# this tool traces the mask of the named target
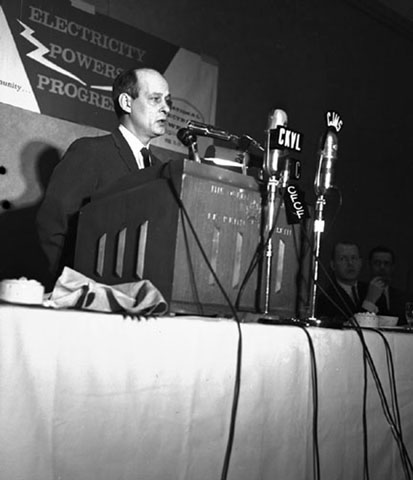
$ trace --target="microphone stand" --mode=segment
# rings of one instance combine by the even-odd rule
[[[282,318],[278,315],[271,316],[270,312],[272,270],[273,256],[274,252],[272,236],[274,232],[276,219],[277,193],[281,188],[281,193],[286,188],[290,179],[290,162],[288,156],[288,148],[278,144],[278,138],[272,138],[272,133],[276,133],[278,127],[287,126],[287,115],[283,110],[275,109],[270,114],[268,123],[266,145],[264,159],[264,170],[267,175],[267,209],[265,221],[267,237],[265,245],[265,259],[266,261],[265,270],[264,308],[263,317],[257,321],[265,324],[288,325],[296,325],[301,324],[301,321],[295,318]],[[278,207],[281,208],[282,196],[280,194]]]
[[[265,271],[264,309],[263,316],[257,320],[260,323],[278,325],[299,325],[308,326],[308,323],[302,321],[296,318],[281,318],[277,315],[271,315],[270,311],[272,268],[274,250],[272,237],[275,229],[275,218],[277,203],[277,192],[279,191],[279,187],[284,188],[288,180],[288,174],[284,171],[279,179],[275,174],[270,176],[267,183],[267,190],[268,194],[267,199],[267,210],[266,221],[267,235],[265,255],[266,264]],[[280,203],[282,200],[280,197],[279,199]]]
[[[271,293],[272,262],[273,254],[273,243],[272,238],[275,222],[275,218],[276,197],[278,189],[279,181],[275,175],[269,177],[267,185],[267,190],[268,194],[267,201],[267,222],[266,220],[268,238],[266,243],[265,260],[266,258],[264,301],[264,313],[266,316],[269,312]]]
[[[267,236],[265,247],[265,276],[264,299],[264,317],[271,321],[271,314],[269,316],[271,295],[272,265],[274,250],[272,237],[274,232],[277,194],[280,186],[285,187],[288,181],[285,171],[287,164],[287,152],[285,148],[275,148],[271,146],[272,134],[278,126],[286,126],[288,119],[287,114],[282,110],[278,109],[274,109],[269,116],[264,161],[264,171],[268,174],[267,189],[267,209],[265,221],[267,230],[264,229],[264,239],[267,232]]]
[[[320,194],[317,198],[315,210],[315,217],[313,233],[314,243],[314,252],[312,256],[312,273],[310,285],[310,302],[309,311],[310,315],[308,319],[318,325],[322,324],[320,320],[315,317],[315,310],[317,291],[317,287],[319,267],[319,259],[321,240],[321,236],[324,231],[325,222],[323,213],[326,202],[324,194]]]
[[[316,318],[315,312],[318,282],[320,245],[321,243],[321,236],[324,231],[325,224],[324,217],[324,207],[326,203],[325,194],[330,188],[333,188],[333,166],[336,159],[338,146],[336,133],[329,129],[326,133],[323,146],[323,150],[321,151],[319,164],[315,182],[315,190],[317,197],[315,212],[315,217],[313,233],[314,239],[314,249],[312,257],[312,275],[310,283],[309,316],[308,320],[316,326],[320,326],[322,324],[321,320]]]
[[[201,163],[201,159],[198,152],[197,137],[187,129],[181,128],[177,133],[177,137],[184,145],[188,147],[188,158],[198,163]]]

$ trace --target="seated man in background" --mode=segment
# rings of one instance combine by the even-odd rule
[[[320,287],[316,302],[316,314],[317,318],[326,318],[337,321],[345,322],[355,313],[362,311],[362,304],[367,292],[367,284],[359,281],[359,277],[362,265],[359,246],[353,242],[341,241],[334,245],[331,258],[330,265],[333,275],[332,281],[324,291]]]
[[[406,323],[404,313],[404,309],[407,295],[404,292],[392,286],[391,283],[395,265],[395,257],[394,253],[390,248],[383,246],[377,246],[370,251],[369,256],[369,266],[371,279],[368,288],[368,293],[363,305],[366,310],[377,314],[395,316],[399,317],[398,326]]]
[[[97,137],[81,138],[72,143],[63,158],[54,170],[37,217],[37,228],[41,246],[48,260],[52,286],[65,265],[73,268],[78,215],[81,208],[90,201],[92,195],[119,179],[148,166],[161,163],[147,151],[151,140],[164,134],[167,126],[167,118],[171,108],[171,98],[167,81],[159,72],[146,68],[128,70],[120,74],[114,81],[112,92],[115,111],[119,120],[119,126],[110,134]]]

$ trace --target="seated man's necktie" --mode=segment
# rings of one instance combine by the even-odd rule
[[[378,313],[383,315],[387,315],[389,314],[389,310],[385,293],[383,292],[376,303],[377,306],[379,311]]]
[[[151,166],[151,162],[150,153],[148,149],[144,147],[143,147],[140,152],[141,152],[143,160],[143,163],[145,168]]]
[[[354,284],[351,288],[353,300],[356,306],[359,302],[359,298],[358,295],[357,288]]]

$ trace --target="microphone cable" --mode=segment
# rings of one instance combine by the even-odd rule
[[[310,364],[313,407],[312,429],[313,445],[313,480],[320,480],[320,458],[319,451],[318,428],[318,414],[319,410],[318,393],[318,378],[316,358],[314,344],[311,336],[308,331],[308,327],[297,322],[290,325],[300,328],[304,333],[306,335],[309,347]],[[272,325],[278,325],[274,323]]]
[[[392,404],[392,410],[401,434],[402,434],[402,429],[401,425],[400,412],[398,402],[398,397],[396,384],[394,364],[393,359],[393,355],[390,346],[386,337],[380,330],[376,330],[376,332],[382,339],[384,343],[386,351],[386,357],[389,374],[389,384],[391,388]]]
[[[363,450],[364,480],[369,480],[368,446],[367,413],[367,356],[363,348],[363,379],[364,377],[363,386],[363,401],[362,414],[363,436]],[[320,290],[335,308],[346,318],[352,318],[353,314],[350,307],[338,289],[323,262],[318,262],[335,292],[341,300],[346,309],[345,310],[333,300],[318,282],[317,285]],[[308,244],[312,250],[313,248],[312,243],[305,231],[304,233]],[[355,319],[354,320],[357,324],[359,334],[363,335],[360,327]]]
[[[338,204],[334,212],[328,229],[326,229],[324,236],[324,238],[329,236],[332,229],[337,219],[342,207],[342,197],[341,190],[337,187],[332,185],[331,190],[333,190],[337,193],[338,199]],[[328,191],[327,194],[329,193]]]
[[[340,291],[329,273],[327,268],[320,259],[318,263],[327,279],[330,285],[334,290],[338,297],[346,308],[346,310],[343,310],[340,305],[337,304],[321,285],[319,279],[317,282],[317,287],[323,294],[332,305],[345,317],[350,317],[353,315],[353,311],[347,302],[347,300]],[[311,250],[311,255],[314,256],[315,254],[313,243],[305,229],[303,230],[304,238],[308,245]],[[311,275],[314,272],[310,272]]]
[[[320,480],[320,460],[319,451],[318,428],[318,411],[319,407],[318,402],[318,381],[316,357],[313,341],[307,327],[303,325],[297,324],[298,327],[302,329],[306,336],[308,341],[310,354],[311,375],[312,381],[313,415],[312,427],[313,441],[313,476],[314,480]]]
[[[298,223],[298,228],[295,228],[295,224],[291,224],[292,230],[293,246],[298,269],[297,270],[295,278],[296,295],[295,302],[295,313],[298,318],[300,317],[300,307],[305,304],[305,298],[301,292],[308,290],[308,280],[304,271],[304,263],[307,253],[308,246],[306,246],[302,240],[303,236],[303,231],[307,228],[305,218]],[[299,238],[296,237],[298,236],[297,229],[299,233]]]
[[[363,472],[364,480],[369,480],[370,478],[369,470],[368,449],[368,439],[367,416],[367,393],[368,389],[367,362],[366,357],[363,353],[363,396],[362,419],[363,441],[363,466],[364,470]]]
[[[347,310],[344,310],[327,292],[323,287],[321,284],[317,283],[318,288],[324,296],[335,308],[342,316],[347,318],[354,314],[353,313],[350,308],[347,304],[346,302],[347,300],[343,297],[341,292],[337,289],[337,288],[333,283],[332,285],[335,290],[335,292],[343,303],[343,304]]]
[[[386,355],[386,360],[389,378],[389,383],[391,399],[391,409],[393,413],[394,421],[398,429],[400,436],[400,440],[402,448],[402,459],[404,471],[408,473],[406,478],[411,478],[410,474],[413,470],[411,461],[404,443],[400,413],[395,375],[395,371],[392,352],[388,341],[384,334],[378,329],[373,329],[382,339],[385,347]]]
[[[351,316],[350,320],[353,324],[361,342],[363,350],[363,354],[372,375],[380,400],[385,418],[390,427],[391,432],[395,440],[398,447],[406,480],[411,480],[411,473],[413,469],[410,458],[404,443],[401,431],[401,424],[398,423],[400,419],[393,419],[383,387],[382,383],[369,350],[365,341],[363,330],[355,318]],[[369,328],[369,330],[378,331],[374,328]]]
[[[185,221],[184,222],[185,217],[184,216],[183,211],[180,207],[180,214],[181,222],[183,233],[185,246],[185,250],[187,257],[189,269],[191,287],[193,295],[195,298],[195,302],[199,311],[200,315],[204,315],[204,311],[202,303],[201,303],[195,277],[195,273],[189,245],[189,241],[188,234]]]
[[[396,441],[400,454],[403,468],[407,479],[411,480],[410,470],[412,470],[412,465],[404,443],[401,431],[401,424],[397,404],[393,409],[396,420],[392,417],[384,390],[369,350],[365,341],[362,329],[355,318],[349,307],[349,313],[345,311],[331,299],[320,285],[320,290],[339,311],[350,319],[361,341],[363,350],[363,361],[368,365],[373,377],[381,402],[384,414],[387,421],[391,428],[392,433]],[[365,452],[364,466],[366,478],[369,478],[367,450],[368,446],[367,431],[366,404],[366,400],[363,396],[363,441]],[[346,306],[345,300],[334,284],[331,277],[328,273],[326,267],[320,262],[321,267],[343,302]],[[391,352],[388,348],[387,356],[392,374],[391,378],[394,378],[394,367],[392,361]],[[393,402],[397,395],[394,387],[391,391]],[[365,394],[367,394],[367,372],[365,372]],[[377,329],[369,329],[377,332]]]
[[[232,452],[235,432],[236,419],[238,407],[241,384],[242,354],[243,341],[242,336],[241,323],[236,310],[224,288],[221,283],[208,258],[186,208],[179,195],[173,180],[173,175],[171,171],[171,162],[168,163],[160,176],[167,182],[172,194],[180,209],[194,237],[195,241],[208,268],[215,280],[219,289],[224,297],[232,313],[237,326],[238,337],[235,376],[233,391],[233,398],[231,410],[228,438],[224,458],[221,475],[221,480],[226,480],[227,478],[230,460]],[[166,170],[169,173],[165,174]]]
[[[277,208],[275,212],[274,219],[274,224],[272,228],[268,233],[267,237],[264,242],[260,240],[250,262],[240,286],[238,292],[235,302],[235,307],[238,308],[240,303],[242,294],[251,276],[261,260],[262,260],[265,250],[274,233],[277,226],[278,217],[279,217],[281,209],[282,199],[283,198],[279,197],[280,201],[278,203]],[[265,234],[262,235],[260,234],[261,239]]]
[[[386,340],[381,332],[374,328],[367,328],[381,335],[386,346],[386,354],[391,388],[392,406],[393,413],[395,420],[393,419],[381,381],[376,369],[375,365],[365,341],[363,331],[355,318],[351,316],[350,314],[350,320],[353,324],[362,344],[363,354],[363,368],[364,372],[363,395],[363,438],[364,460],[364,476],[366,480],[369,480],[367,421],[367,365],[372,374],[379,396],[384,414],[387,421],[391,428],[391,431],[398,447],[406,480],[411,480],[412,477],[410,473],[413,469],[406,447],[403,440],[399,409],[397,399],[397,393],[395,385],[394,365],[390,348]],[[341,308],[338,306],[336,307],[344,314]]]
[[[336,309],[340,311],[340,313],[346,317],[352,317],[353,313],[351,306],[348,302],[348,300],[343,296],[338,287],[331,276],[328,270],[322,262],[319,262],[321,269],[329,282],[329,284],[337,295],[346,309],[347,310],[343,310],[340,305],[335,302],[332,298],[326,291],[318,281],[317,286],[321,290],[324,295]]]

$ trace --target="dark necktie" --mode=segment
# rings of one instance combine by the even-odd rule
[[[357,288],[354,284],[351,288],[353,300],[356,306],[359,302],[358,291],[357,293]]]
[[[149,151],[147,148],[143,147],[141,150],[144,166],[145,168],[151,166],[150,152]]]
[[[379,314],[383,314],[384,315],[388,314],[387,300],[384,291],[377,301],[376,305],[377,305],[379,312]]]

